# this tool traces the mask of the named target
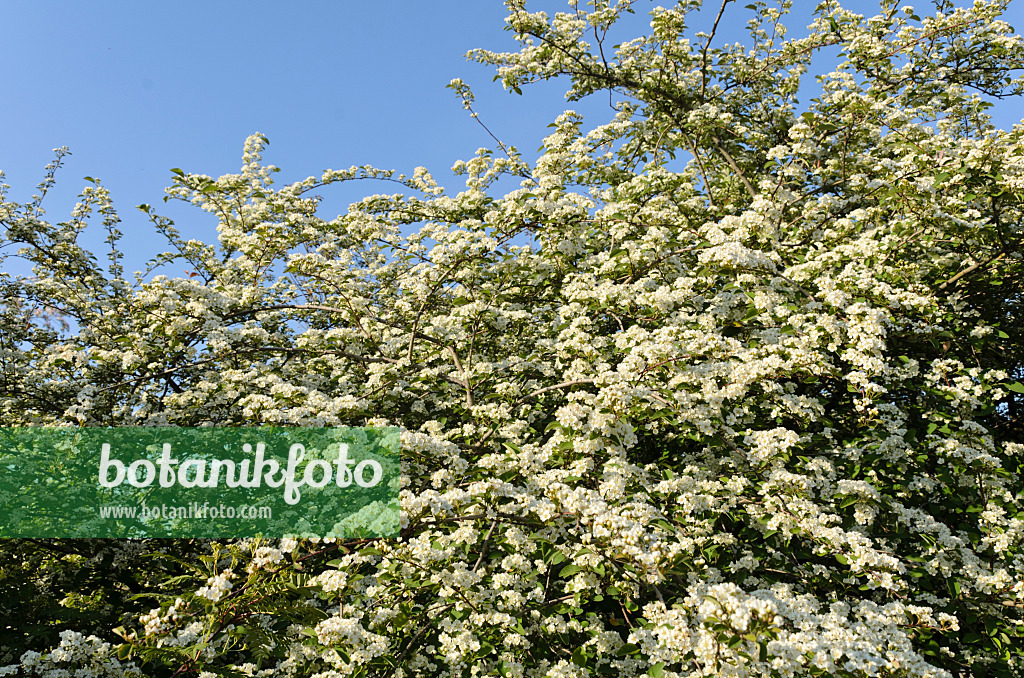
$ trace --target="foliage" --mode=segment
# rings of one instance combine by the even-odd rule
[[[981,0],[965,10],[939,0],[931,17],[888,0],[868,19],[825,1],[806,37],[786,39],[783,6],[720,7],[709,34],[689,30],[699,2],[652,10],[650,33],[611,48],[605,37],[634,3],[600,1],[550,17],[508,0],[508,27],[521,43],[518,53],[473,52],[513,92],[542,79],[568,77],[570,101],[607,91],[615,102],[612,120],[588,130],[575,112],[561,114],[532,164],[506,144],[458,164],[467,188],[449,197],[422,168],[407,177],[368,167],[334,171],[277,189],[258,134],[247,139],[241,173],[217,178],[177,171],[168,197],[192,202],[219,219],[217,244],[186,240],[149,205],[140,206],[172,248],[131,280],[120,265],[118,218],[99,182],[88,187],[68,222],[44,222],[39,202],[1,204],[4,238],[34,265],[32,276],[2,275],[0,421],[4,425],[397,425],[403,427],[402,539],[392,541],[142,544],[130,570],[81,593],[113,607],[98,617],[54,611],[72,591],[47,579],[84,558],[107,568],[125,544],[51,545],[46,568],[27,566],[35,545],[6,543],[0,586],[38,588],[23,622],[67,629],[59,647],[41,656],[31,652],[0,674],[29,675],[98,662],[111,676],[138,668],[147,675],[627,676],[760,675],[1019,675],[1024,657],[1024,470],[1021,207],[1024,196],[1024,128],[994,130],[985,112],[994,98],[1021,96],[1024,44],[998,16],[1007,3]],[[400,183],[403,193],[370,195],[333,220],[318,218],[315,190],[366,177]],[[113,248],[104,266],[76,241],[90,215],[99,214]],[[750,10],[749,45],[719,45],[715,29]],[[838,64],[807,103],[797,100],[806,73],[838,54]],[[0,632],[11,653],[45,650],[56,638]],[[472,92],[458,79],[451,86],[471,108]]]

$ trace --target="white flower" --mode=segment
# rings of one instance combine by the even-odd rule
[[[231,570],[227,570],[220,574],[212,576],[207,580],[207,585],[197,590],[196,595],[206,598],[214,602],[216,602],[223,598],[232,587],[231,579],[235,576]]]

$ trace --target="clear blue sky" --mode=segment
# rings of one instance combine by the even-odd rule
[[[146,202],[175,219],[184,236],[209,240],[215,236],[212,218],[193,207],[161,202],[173,167],[214,176],[239,170],[244,137],[258,130],[272,141],[264,160],[284,169],[276,178],[282,185],[331,168],[368,164],[410,173],[417,166],[426,166],[454,193],[459,187],[448,171],[455,160],[470,157],[478,147],[495,144],[464,112],[457,97],[444,86],[454,77],[463,77],[475,90],[480,118],[498,135],[532,157],[551,120],[567,107],[604,116],[609,110],[599,102],[565,104],[562,83],[525,88],[523,97],[505,93],[489,68],[464,61],[470,48],[513,49],[514,41],[503,29],[504,7],[499,0],[405,0],[278,2],[93,2],[4,0],[4,38],[0,43],[0,81],[5,102],[0,108],[0,168],[6,172],[12,200],[28,201],[55,146],[69,146],[72,152],[44,206],[51,221],[65,220],[86,175],[98,177],[111,191],[124,223],[129,270],[163,249],[134,205]],[[394,190],[361,182],[326,197],[324,216],[329,219],[362,194]],[[750,11],[737,2],[728,8],[723,38],[736,41]],[[1005,18],[1019,30],[1024,27],[1023,1]],[[533,2],[527,6],[552,12],[565,8],[562,2]],[[849,2],[854,10],[871,14],[874,2]],[[635,5],[642,25],[654,2]],[[1008,110],[998,121],[1007,127],[1015,121]],[[809,0],[796,0],[802,12],[813,6]],[[802,18],[792,21],[793,32],[807,24]],[[101,243],[99,231],[85,242]]]

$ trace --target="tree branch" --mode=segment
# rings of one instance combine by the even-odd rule
[[[979,262],[960,272],[939,285],[939,290],[944,290],[950,285],[954,283],[958,280],[970,274],[976,270],[1002,258],[1007,252],[1003,251],[981,262]]]
[[[731,168],[741,180],[752,198],[756,199],[758,194],[739,166],[728,152],[722,145],[717,136],[713,136],[712,140],[715,147],[722,155]]]

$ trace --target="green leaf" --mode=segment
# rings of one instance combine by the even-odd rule
[[[960,596],[961,588],[960,582],[954,579],[947,579],[946,582],[947,588],[952,597],[956,598]]]
[[[570,564],[561,569],[559,576],[564,578],[565,577],[571,576],[581,571],[583,568],[574,564]]]
[[[1024,385],[1021,384],[1021,382],[1015,382],[1011,384],[1006,384],[1006,388],[1011,391],[1018,393],[1024,393]]]
[[[652,678],[662,678],[663,674],[664,664],[663,662],[658,662],[650,667],[648,671],[648,675]]]

